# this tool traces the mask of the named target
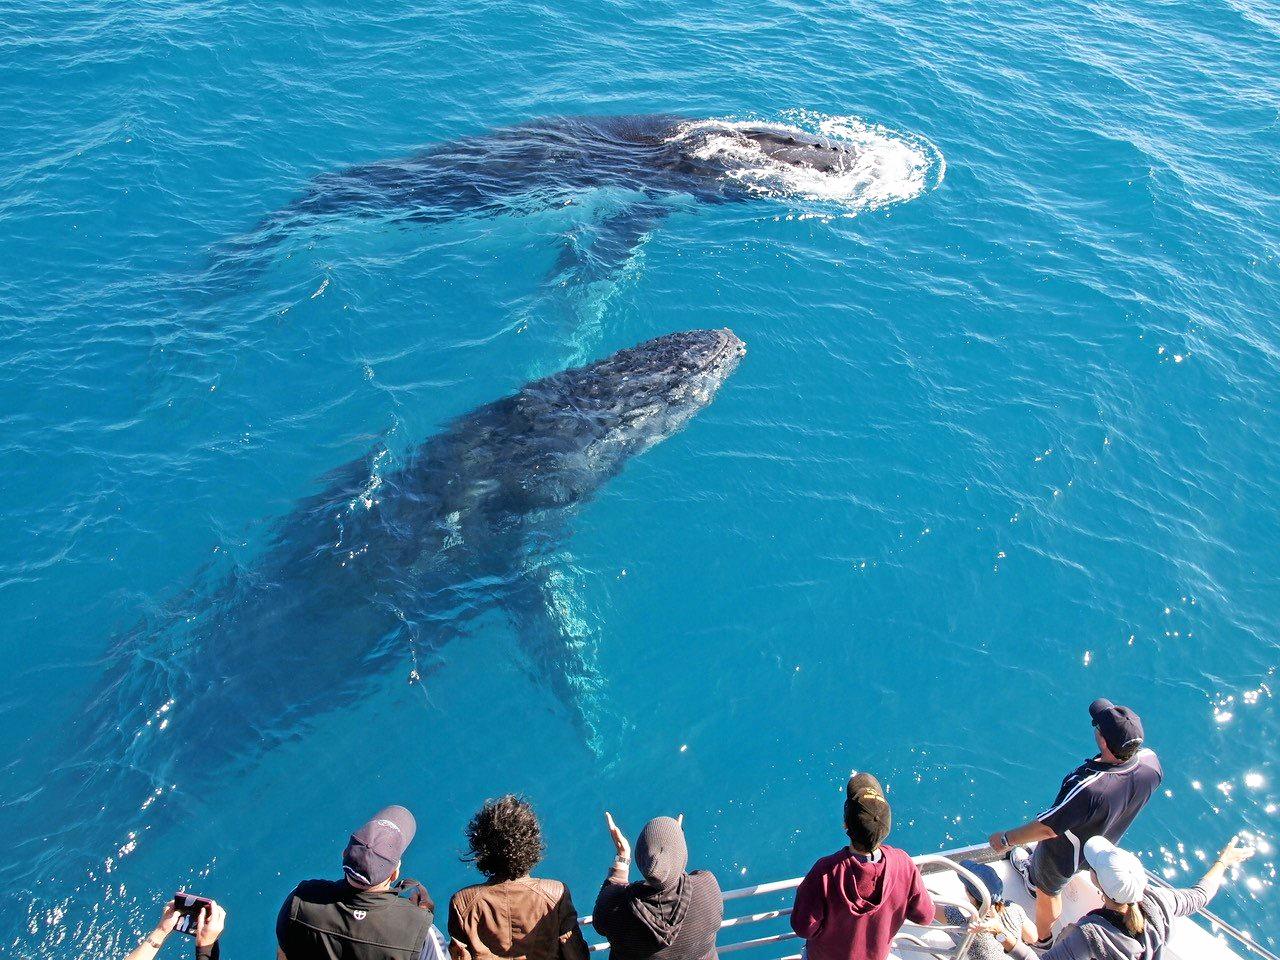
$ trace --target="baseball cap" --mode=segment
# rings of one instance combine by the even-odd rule
[[[343,855],[343,872],[352,885],[364,888],[376,886],[388,880],[397,868],[405,850],[412,840],[416,830],[416,823],[411,813],[404,806],[393,805],[380,810],[351,836]]]
[[[1134,854],[1117,847],[1104,836],[1095,836],[1085,843],[1084,852],[1086,860],[1097,876],[1099,885],[1104,893],[1117,903],[1130,904],[1139,902],[1145,893],[1147,882],[1146,874],[1141,862]]]
[[[1107,699],[1097,699],[1090,705],[1089,710],[1093,725],[1098,729],[1103,739],[1112,753],[1118,753],[1124,749],[1141,743],[1145,736],[1141,720],[1135,712],[1124,706],[1117,706]]]
[[[851,842],[856,848],[870,853],[879,848],[889,834],[892,822],[891,809],[878,780],[870,773],[855,773],[848,782],[844,813],[845,827]]]
[[[972,860],[965,860],[960,862],[960,866],[967,870],[979,880],[986,889],[990,902],[994,904],[1005,902],[1004,893],[1004,884],[997,871],[987,864],[982,864]],[[961,874],[960,879],[967,892],[976,900],[980,902],[983,898],[982,893],[969,878]]]

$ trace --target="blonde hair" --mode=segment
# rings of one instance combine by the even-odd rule
[[[1129,909],[1123,914],[1125,930],[1128,934],[1136,939],[1141,937],[1145,930],[1146,922],[1140,903],[1129,904]]]

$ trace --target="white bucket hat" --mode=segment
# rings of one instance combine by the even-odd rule
[[[1103,836],[1095,836],[1087,842],[1084,849],[1085,859],[1096,874],[1101,889],[1114,903],[1129,904],[1140,902],[1145,892],[1147,883],[1146,874],[1140,860],[1133,854],[1117,847]]]

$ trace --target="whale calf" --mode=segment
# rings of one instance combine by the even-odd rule
[[[941,171],[940,159],[925,141],[857,123],[836,136],[784,124],[695,119],[668,115],[548,117],[434,145],[406,157],[366,164],[319,175],[293,203],[269,216],[227,252],[249,258],[266,250],[297,229],[344,217],[376,218],[396,223],[435,224],[459,217],[520,213],[576,204],[585,191],[611,188],[622,193],[621,208],[598,225],[589,251],[565,250],[557,270],[569,270],[586,258],[603,273],[623,262],[643,237],[685,197],[707,204],[737,203],[765,197],[815,197],[859,209],[911,198],[927,188],[931,167]]]
[[[239,767],[280,741],[298,737],[316,715],[354,702],[382,676],[425,676],[442,646],[479,615],[495,609],[507,615],[519,643],[512,655],[544,682],[589,743],[597,742],[595,693],[601,682],[594,661],[594,638],[574,609],[572,573],[562,561],[572,513],[632,458],[676,432],[711,401],[746,351],[730,330],[696,330],[659,337],[584,366],[556,373],[460,417],[395,463],[386,449],[372,452],[332,473],[325,487],[278,523],[260,559],[207,589],[194,588],[177,601],[170,621],[121,640],[105,679],[71,734],[79,747],[23,804],[49,821],[22,828],[0,874],[8,888],[68,866],[49,851],[71,850],[100,864],[154,800],[183,801],[183,789],[219,770]],[[134,805],[104,810],[99,797],[131,797]]]

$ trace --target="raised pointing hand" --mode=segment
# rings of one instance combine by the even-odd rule
[[[631,851],[629,842],[613,819],[611,813],[605,812],[607,826],[616,848],[618,859],[629,862],[631,857]]]
[[[1219,858],[1220,862],[1226,867],[1235,867],[1254,856],[1256,850],[1253,846],[1244,845],[1240,835],[1235,835],[1223,850]]]

